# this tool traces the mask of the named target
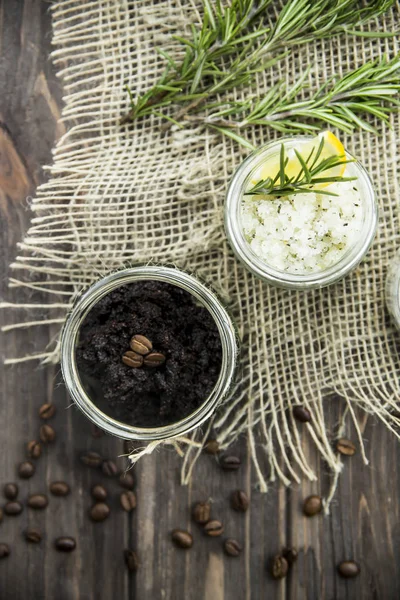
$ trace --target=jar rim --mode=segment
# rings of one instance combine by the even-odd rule
[[[313,136],[300,135],[289,137],[284,137],[264,145],[252,152],[239,166],[234,174],[226,194],[224,217],[225,221],[225,229],[230,245],[236,256],[248,270],[261,279],[279,287],[302,290],[325,287],[341,279],[358,265],[369,249],[375,236],[378,222],[378,208],[375,191],[370,176],[364,167],[350,152],[346,151],[346,157],[352,160],[352,164],[357,169],[359,178],[363,180],[363,186],[366,192],[363,197],[365,218],[359,240],[334,264],[326,269],[312,273],[292,273],[276,269],[255,255],[245,237],[237,215],[241,204],[244,186],[249,173],[261,162],[263,155],[284,143],[292,143],[297,140],[307,141],[312,140]]]
[[[189,432],[207,419],[227,394],[233,382],[238,358],[239,344],[236,328],[230,316],[215,293],[196,277],[180,269],[158,265],[146,265],[126,268],[112,273],[96,282],[78,298],[67,318],[61,334],[61,368],[65,384],[73,400],[86,416],[100,428],[120,438],[131,440],[159,440],[177,436]],[[141,280],[156,280],[175,285],[188,292],[206,307],[217,326],[221,341],[222,351],[222,361],[218,380],[209,395],[196,410],[179,421],[160,427],[145,428],[133,426],[113,418],[99,409],[86,392],[81,382],[75,356],[76,342],[82,322],[97,302],[114,289]]]

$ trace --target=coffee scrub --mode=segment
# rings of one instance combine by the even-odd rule
[[[137,267],[112,274],[95,284],[77,302],[66,323],[62,338],[62,369],[68,390],[78,405],[98,427],[115,435],[128,439],[162,439],[187,432],[209,417],[222,399],[226,397],[232,385],[238,354],[238,345],[236,331],[229,315],[215,294],[196,278],[176,269],[164,267]]]
[[[154,427],[167,425],[193,413],[210,393],[215,385],[221,369],[222,355],[221,339],[215,322],[205,307],[197,304],[188,292],[165,282],[153,281],[142,281],[121,286],[100,300],[87,315],[82,325],[76,352],[79,371],[84,386],[89,395],[95,397],[102,410],[120,420],[139,427]]]

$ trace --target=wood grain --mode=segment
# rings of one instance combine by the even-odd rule
[[[0,421],[2,425],[0,441],[0,484],[16,480],[16,466],[25,456],[25,442],[37,437],[40,424],[37,412],[42,401],[56,402],[57,414],[53,421],[58,437],[37,462],[37,473],[30,481],[19,481],[22,502],[33,492],[48,492],[49,481],[66,480],[73,490],[68,498],[50,497],[49,507],[43,512],[25,508],[20,518],[6,518],[0,526],[0,542],[10,543],[12,556],[0,561],[0,600],[108,600],[113,598],[143,600],[397,600],[400,596],[399,443],[378,423],[365,419],[363,432],[372,466],[364,467],[359,454],[346,460],[330,517],[305,518],[301,510],[302,500],[310,493],[326,493],[330,482],[323,463],[318,463],[315,450],[304,435],[304,453],[316,459],[319,481],[287,489],[273,484],[266,496],[257,491],[245,439],[231,450],[244,461],[239,472],[222,472],[215,458],[204,454],[199,460],[192,483],[187,487],[179,486],[180,459],[173,450],[163,450],[143,460],[136,468],[138,507],[131,516],[119,509],[120,489],[115,481],[106,480],[100,472],[82,467],[77,456],[89,448],[114,458],[123,452],[122,442],[107,436],[93,440],[89,424],[67,398],[56,367],[43,369],[29,363],[6,368],[0,364]],[[8,267],[27,228],[29,218],[28,203],[36,185],[44,179],[42,166],[51,161],[51,148],[64,129],[57,123],[61,105],[61,91],[49,60],[51,28],[47,2],[35,0],[4,0],[0,6],[0,189],[0,273],[1,297],[11,301],[21,300],[21,290],[7,290]],[[1,337],[0,358],[22,355],[45,345],[52,331],[39,327],[32,330],[12,331]],[[212,514],[223,521],[226,533],[220,538],[206,538],[190,516],[193,501],[212,499]],[[299,548],[299,559],[287,578],[279,582],[273,581],[266,570],[269,559],[281,550],[284,544]],[[104,483],[110,492],[111,517],[104,523],[92,523],[86,514],[91,505],[90,488],[95,483]],[[190,551],[179,550],[170,542],[170,531],[177,526],[193,531],[194,545]],[[335,573],[338,561],[352,557],[361,564],[361,576],[346,582]],[[229,507],[229,493],[238,488],[246,490],[252,502],[247,514],[236,513]],[[77,550],[69,555],[55,552],[53,542],[60,535],[73,535],[77,541]],[[241,558],[229,558],[222,553],[223,538],[235,537],[245,546]],[[136,575],[128,574],[123,559],[123,548],[137,549],[141,567]],[[40,545],[28,545],[21,535],[27,526],[38,526],[45,532]],[[338,400],[329,403],[332,440],[341,408]],[[0,313],[0,325],[11,322],[14,315]]]

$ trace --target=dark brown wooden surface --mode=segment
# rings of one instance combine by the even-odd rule
[[[245,440],[234,449],[244,461],[240,472],[223,473],[211,456],[200,458],[192,485],[185,488],[179,485],[180,460],[172,449],[159,451],[136,466],[138,508],[130,517],[119,508],[119,489],[116,482],[80,465],[77,456],[87,448],[113,458],[122,452],[122,442],[108,437],[92,439],[88,422],[70,403],[59,380],[58,367],[44,369],[31,362],[12,367],[0,366],[1,395],[0,484],[17,480],[16,465],[24,458],[26,442],[37,437],[39,425],[38,408],[45,400],[57,403],[57,414],[53,422],[58,438],[37,462],[37,474],[28,481],[20,480],[20,498],[25,502],[29,493],[46,492],[49,481],[66,480],[73,490],[69,498],[52,498],[46,511],[34,511],[25,507],[21,517],[6,517],[0,525],[0,541],[11,545],[11,555],[0,562],[0,600],[110,600],[114,599],[161,600],[304,600],[395,600],[400,598],[400,551],[399,478],[400,445],[380,423],[365,420],[363,432],[372,466],[364,467],[359,455],[347,460],[330,516],[307,519],[301,513],[301,499],[310,493],[325,493],[330,482],[321,462],[318,483],[304,482],[299,488],[286,490],[275,484],[265,496],[257,492]],[[43,178],[42,166],[51,160],[51,147],[63,128],[56,123],[61,104],[61,91],[49,60],[51,28],[47,2],[38,0],[3,0],[0,11],[0,195],[1,299],[20,300],[22,292],[7,289],[8,266],[29,223],[28,198]],[[223,556],[221,539],[206,539],[190,519],[191,502],[209,498],[213,500],[213,514],[224,522],[226,534],[240,540],[245,547],[242,557],[234,559]],[[1,336],[1,360],[43,347],[51,332],[41,327],[10,332]],[[300,551],[298,562],[287,579],[277,583],[267,574],[266,563],[285,544],[294,544]],[[103,482],[109,490],[112,513],[107,522],[94,524],[87,518],[92,483]],[[172,546],[168,534],[174,527],[191,528],[195,538],[194,548],[186,552]],[[235,513],[229,508],[228,496],[234,488],[243,488],[251,497],[251,507],[245,516]],[[356,580],[344,581],[334,571],[339,560],[354,557],[361,565],[362,573]],[[73,535],[77,541],[77,550],[68,556],[54,551],[53,540],[60,535]],[[136,549],[141,560],[137,576],[127,575],[122,552],[127,546]],[[39,526],[45,534],[41,545],[27,545],[22,535],[27,526]],[[331,401],[332,437],[340,408],[338,402]],[[0,313],[0,324],[11,323],[15,315]],[[304,441],[304,452],[312,457],[314,450]]]

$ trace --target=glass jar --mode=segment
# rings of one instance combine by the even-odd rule
[[[175,268],[160,266],[138,266],[113,273],[97,282],[86,291],[77,301],[67,319],[62,332],[61,343],[61,367],[65,383],[69,393],[77,405],[87,417],[101,429],[123,439],[134,440],[159,440],[185,434],[209,418],[219,404],[228,394],[233,384],[239,349],[237,331],[231,318],[215,294],[195,277]],[[139,280],[152,280],[164,282],[180,287],[188,292],[209,311],[218,328],[222,347],[222,361],[219,377],[211,393],[196,411],[177,422],[164,426],[149,428],[136,427],[114,419],[100,410],[85,391],[81,381],[76,361],[76,348],[80,327],[88,313],[99,300],[116,288]]]
[[[358,265],[367,252],[371,245],[376,231],[378,219],[378,209],[376,195],[370,178],[366,170],[350,153],[346,152],[346,159],[355,161],[347,165],[348,174],[357,178],[357,183],[363,205],[363,220],[358,240],[341,258],[337,263],[321,271],[303,274],[292,273],[276,269],[260,259],[253,251],[245,238],[241,222],[242,202],[244,192],[248,189],[249,181],[257,169],[270,158],[279,154],[282,142],[287,150],[299,142],[312,141],[312,136],[297,136],[289,138],[283,138],[263,146],[249,155],[236,171],[228,189],[225,204],[225,229],[230,244],[235,254],[248,270],[261,279],[276,286],[285,288],[303,290],[327,286],[341,279]]]
[[[393,258],[390,264],[386,280],[386,287],[385,291],[386,297],[386,302],[389,313],[398,329],[400,329],[400,252],[399,250]]]

